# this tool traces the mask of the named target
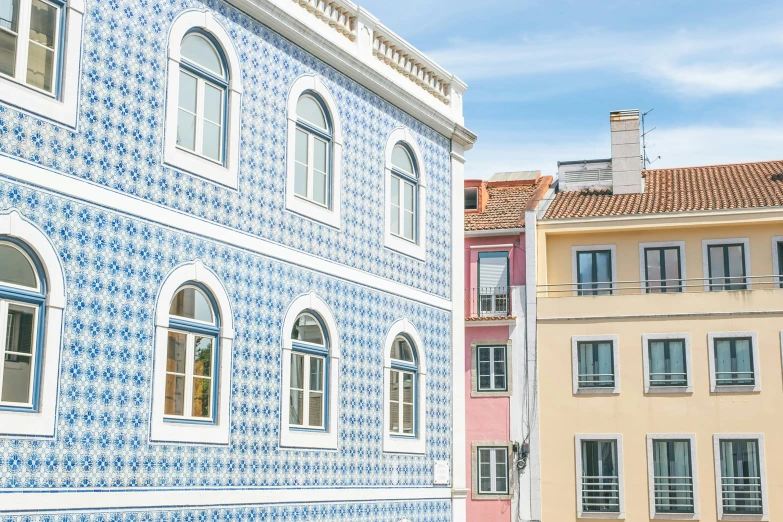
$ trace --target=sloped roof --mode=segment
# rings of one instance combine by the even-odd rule
[[[553,181],[552,176],[543,176],[534,181],[486,182],[486,189],[489,197],[482,211],[465,211],[465,231],[491,230],[520,228],[524,226],[524,213],[526,208],[535,206],[541,199]]]
[[[783,206],[783,161],[761,162],[642,171],[645,178],[645,191],[641,194],[612,194],[611,189],[558,192],[543,219],[663,213],[671,212],[732,209]]]

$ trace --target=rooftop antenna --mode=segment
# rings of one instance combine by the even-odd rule
[[[643,163],[643,168],[645,169],[652,164],[661,158],[661,156],[657,156],[654,160],[650,160],[647,154],[646,137],[649,133],[653,132],[657,128],[654,127],[648,131],[645,130],[645,117],[649,114],[654,111],[654,108],[641,114],[642,133],[641,135],[643,147],[643,153],[642,157]]]

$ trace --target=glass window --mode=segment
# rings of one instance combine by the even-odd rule
[[[691,449],[689,440],[653,440],[653,449],[655,509],[656,513],[694,513],[694,496],[693,479],[691,465]]]
[[[389,409],[390,413],[389,428],[391,433],[398,436],[407,436],[411,437],[416,435],[416,388],[417,368],[415,362],[415,352],[408,339],[399,335],[392,344],[391,355],[391,365],[389,387]]]
[[[211,298],[200,288],[194,285],[186,285],[179,289],[171,301],[169,313],[169,328],[167,336],[167,347],[164,416],[169,420],[213,421],[215,417],[214,407],[215,403],[218,338],[219,329]]]
[[[667,247],[663,248],[645,248],[645,253],[647,288],[647,293],[678,292],[682,291],[680,256],[680,251],[679,247]]]
[[[577,252],[577,273],[578,291],[579,295],[606,295],[611,293],[612,289],[612,267],[611,251],[607,250],[601,251],[583,251]]]
[[[651,387],[672,386],[688,386],[687,377],[686,355],[685,342],[681,339],[675,340],[650,340],[648,348],[649,352],[649,383]]]
[[[305,94],[299,98],[296,109],[297,115],[297,125],[295,143],[295,170],[294,191],[295,195],[326,207],[331,206],[330,197],[331,186],[330,181],[331,130],[323,103],[312,94]]]
[[[508,447],[480,447],[477,449],[478,479],[479,494],[483,494],[504,495],[509,493],[508,476]]]
[[[714,291],[727,290],[746,290],[746,271],[744,253],[745,246],[742,244],[728,244],[726,245],[712,245],[708,247],[708,256],[710,284],[710,290]]]
[[[580,342],[577,344],[578,370],[578,387],[583,388],[606,387],[615,387],[613,343],[609,341],[604,342]]]
[[[721,487],[723,514],[762,514],[762,481],[760,469],[759,444],[757,439],[746,440],[732,439],[730,440],[720,440]]]
[[[320,320],[310,313],[302,313],[297,318],[291,331],[292,347],[290,366],[289,393],[289,426],[312,429],[324,429],[326,415],[324,395],[326,389],[325,384],[327,379],[328,351],[325,335]]]
[[[418,194],[417,175],[414,160],[406,147],[398,143],[392,150],[392,166],[390,204],[390,233],[416,243],[417,203]]]
[[[224,128],[225,124],[226,96],[228,80],[222,57],[219,51],[207,36],[199,32],[192,32],[183,39],[181,46],[182,61],[180,65],[177,130],[177,146],[218,163],[223,163],[225,144]]]
[[[477,346],[477,356],[478,380],[477,385],[478,391],[507,391],[507,373],[506,346]]]
[[[617,460],[617,440],[583,440],[581,444],[582,474],[581,480],[582,508],[583,512],[619,512],[620,506],[620,489]]]
[[[509,315],[510,311],[509,307],[510,297],[508,261],[508,252],[481,252],[478,257],[478,311],[480,316],[488,315],[505,316]]]
[[[714,348],[715,366],[715,382],[717,386],[754,385],[755,380],[753,354],[751,338],[720,338],[714,340],[715,344]]]
[[[464,210],[478,210],[478,188],[464,188]]]

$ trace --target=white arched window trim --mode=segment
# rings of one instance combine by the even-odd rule
[[[282,327],[282,353],[280,446],[292,448],[337,449],[338,431],[338,399],[339,385],[338,381],[340,352],[337,326],[331,309],[323,299],[313,292],[295,298],[288,308]],[[324,431],[292,429],[289,423],[289,390],[292,346],[291,331],[298,316],[305,311],[317,313],[324,324],[329,341],[329,370],[327,395],[328,423]]]
[[[181,442],[201,444],[228,444],[230,432],[230,385],[232,366],[232,343],[234,336],[233,317],[227,292],[217,276],[200,261],[196,261],[178,266],[171,271],[162,284],[156,303],[154,362],[150,440],[156,442]],[[177,290],[184,284],[189,282],[201,283],[210,291],[217,304],[217,312],[220,316],[220,348],[216,375],[218,379],[218,394],[214,401],[217,412],[215,424],[205,424],[165,422],[164,418],[167,342],[170,304]]]
[[[47,282],[46,308],[43,347],[43,356],[40,379],[38,410],[33,412],[0,411],[0,436],[20,436],[51,437],[55,436],[58,382],[61,351],[61,339],[63,312],[66,300],[64,272],[57,253],[46,235],[31,222],[14,210],[0,215],[0,235],[12,237],[24,242],[34,251],[43,268]]]
[[[164,146],[164,163],[234,189],[238,189],[238,175],[240,140],[240,110],[242,90],[240,61],[228,33],[209,11],[189,10],[179,15],[173,22],[170,30],[168,44],[168,60],[166,114]],[[211,34],[221,45],[228,66],[228,108],[224,157],[226,162],[222,165],[176,147],[179,86],[179,75],[181,55],[180,48],[183,39],[187,32],[198,27]]]
[[[383,400],[383,451],[390,453],[424,454],[426,447],[426,387],[427,377],[424,346],[421,337],[415,327],[406,319],[402,319],[395,322],[388,331],[384,344]],[[417,402],[416,406],[417,416],[417,437],[395,437],[390,434],[390,428],[389,424],[390,414],[389,392],[390,386],[390,375],[392,363],[391,351],[394,340],[400,335],[406,335],[412,342],[415,351],[418,368],[417,379]]]
[[[339,229],[341,224],[341,184],[342,150],[343,141],[340,121],[335,100],[319,78],[313,75],[303,75],[295,80],[289,92],[287,102],[287,142],[286,165],[286,209],[299,214],[305,217]],[[297,112],[296,114],[297,103],[302,95],[307,92],[313,92],[319,96],[327,108],[332,127],[330,178],[332,199],[330,208],[326,208],[296,196],[294,192],[295,170],[295,151]]]
[[[84,0],[66,0],[65,5],[65,17],[63,45],[62,51],[59,59],[62,60],[60,67],[61,81],[60,92],[58,96],[52,96],[28,87],[14,80],[0,76],[0,101],[13,105],[31,113],[72,128],[76,128],[79,98],[80,64],[85,6]]]
[[[426,178],[423,155],[413,134],[408,128],[397,128],[390,135],[387,140],[384,159],[384,213],[385,217],[384,234],[384,246],[388,248],[423,261],[426,253]],[[396,236],[391,233],[391,188],[392,166],[392,152],[396,144],[401,142],[408,146],[413,155],[418,171],[418,181],[417,186],[418,198],[416,210],[417,215],[415,228],[417,241],[415,243]]]

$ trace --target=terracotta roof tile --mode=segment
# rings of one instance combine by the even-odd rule
[[[532,183],[487,183],[486,186],[489,197],[483,212],[465,212],[465,231],[472,231],[519,228],[524,226],[524,212],[528,204],[536,203],[542,198],[545,191],[552,182],[552,176],[544,176]]]
[[[783,161],[764,162],[653,170],[645,171],[645,190],[643,194],[629,194],[613,195],[610,190],[567,191],[558,193],[546,213],[544,219],[641,214],[688,211],[732,209],[783,206]]]

